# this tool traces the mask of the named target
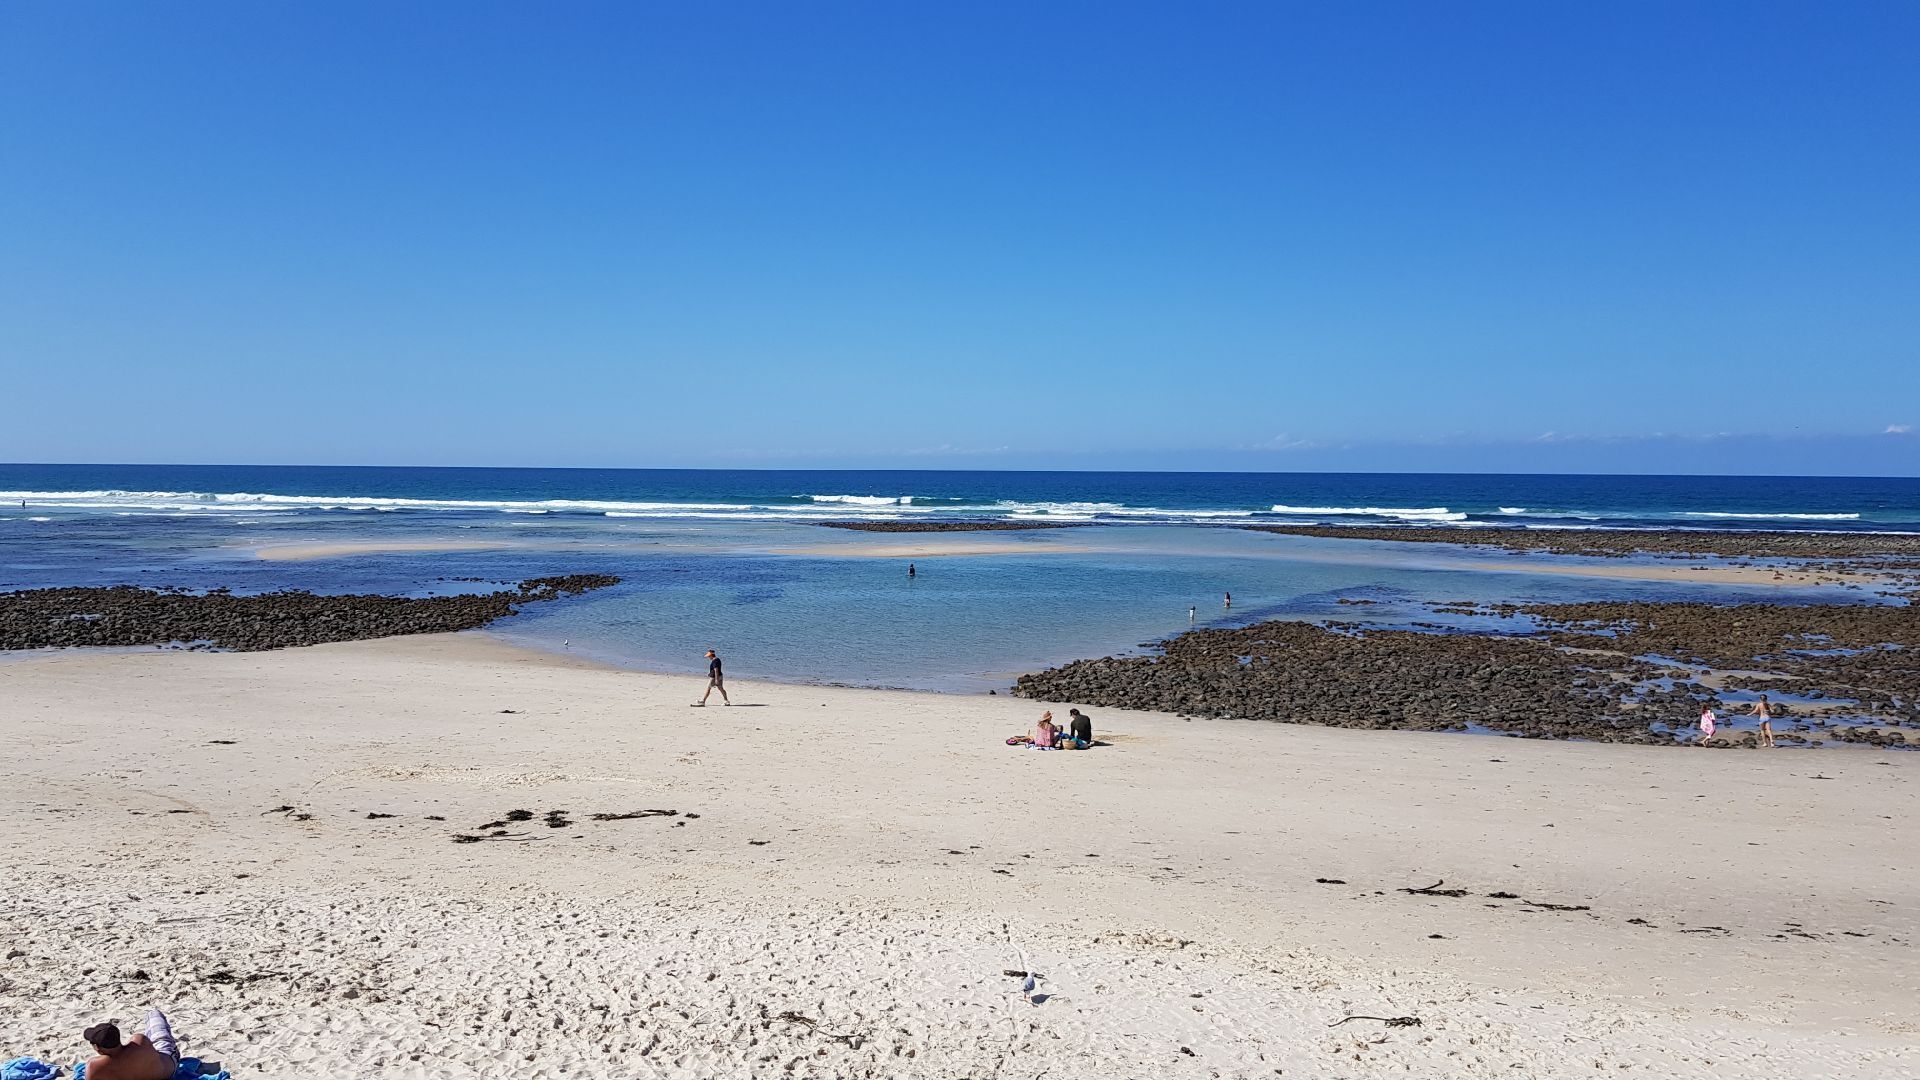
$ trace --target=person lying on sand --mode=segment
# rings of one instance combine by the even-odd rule
[[[134,1035],[123,1043],[118,1027],[109,1021],[86,1028],[83,1036],[98,1054],[87,1063],[86,1074],[90,1080],[170,1080],[175,1074],[179,1059],[178,1047],[166,1017],[158,1009],[150,1009],[144,1025],[144,1033]]]

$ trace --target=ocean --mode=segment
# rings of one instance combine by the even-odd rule
[[[279,513],[309,511],[472,512],[584,515],[642,519],[803,521],[824,518],[993,518],[1087,522],[1307,522],[1495,525],[1525,527],[1733,527],[1920,530],[1920,478],[1879,478],[1247,473],[524,469],[270,466],[0,465],[0,512],[25,501],[35,513]]]
[[[0,589],[105,584],[426,595],[557,573],[610,572],[625,579],[617,588],[531,609],[491,631],[514,641],[650,670],[698,672],[705,648],[720,648],[734,677],[971,692],[1006,687],[1018,673],[1066,660],[1135,650],[1193,625],[1234,625],[1265,618],[1334,618],[1384,625],[1447,621],[1429,606],[1460,600],[1705,599],[1862,600],[1831,586],[1788,589],[1586,578],[1546,572],[1555,558],[1273,536],[1231,527],[1263,523],[1665,529],[1677,528],[1920,531],[1920,479],[1509,475],[486,469],[271,466],[0,465]],[[817,522],[848,519],[1049,521],[1107,527],[987,534],[995,553],[919,559],[911,580],[904,559],[872,556],[940,538],[818,529]],[[344,545],[336,555],[294,561],[260,559],[255,553],[284,545]]]

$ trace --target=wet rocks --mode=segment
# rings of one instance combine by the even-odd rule
[[[1573,685],[1588,670],[1582,660],[1534,641],[1494,636],[1385,631],[1362,634],[1298,622],[1269,622],[1246,628],[1196,630],[1162,643],[1162,654],[1080,661],[1019,679],[1013,692],[1024,697],[1205,716],[1271,720],[1342,727],[1461,731],[1473,726],[1528,736],[1668,740],[1650,733],[1645,720],[1623,711],[1609,688]]]
[[[1818,700],[1828,716],[1853,715],[1853,724],[1829,730],[1831,739],[1897,749],[1919,744],[1897,725],[1920,727],[1920,609],[1901,605],[1719,605],[1678,603],[1600,602],[1556,605],[1510,605],[1477,614],[1525,615],[1539,630],[1525,635],[1364,629],[1349,623],[1270,622],[1237,629],[1201,629],[1157,644],[1158,654],[1079,661],[1020,678],[1013,692],[1028,698],[1194,715],[1363,728],[1488,731],[1529,738],[1578,738],[1671,745],[1696,740],[1693,723],[1706,702],[1731,714],[1742,702],[1721,703],[1713,681]],[[1729,748],[1757,747],[1754,734],[1730,729],[1707,745]],[[1813,708],[1776,708],[1776,725]],[[1764,674],[1723,677],[1716,670]]]
[[[531,579],[513,589],[484,594],[418,598],[371,595],[325,595],[293,591],[241,596],[222,590],[200,593],[132,587],[37,589],[0,594],[0,650],[51,647],[162,645],[175,642],[236,651],[253,651],[404,635],[474,629],[515,613],[520,606],[617,584],[618,577],[589,574]]]
[[[1736,558],[1785,558],[1818,559],[1890,557],[1920,558],[1920,536],[1907,534],[1721,530],[1528,530],[1500,528],[1394,526],[1250,525],[1239,528],[1261,532],[1314,537],[1488,546],[1509,550],[1606,557],[1621,557],[1640,554],[1687,556],[1709,555]]]

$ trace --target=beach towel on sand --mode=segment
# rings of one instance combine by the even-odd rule
[[[58,1067],[32,1058],[21,1057],[0,1064],[0,1080],[51,1080],[58,1075]]]
[[[173,1080],[231,1080],[229,1072],[223,1069],[213,1073],[202,1072],[204,1064],[199,1058],[185,1057],[178,1061]],[[83,1062],[75,1065],[72,1071],[72,1080],[85,1080],[86,1066]],[[0,1074],[0,1080],[14,1080],[10,1075]]]

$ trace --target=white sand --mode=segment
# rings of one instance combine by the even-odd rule
[[[268,1076],[1537,1077],[1895,1077],[1919,1074],[1912,758],[1870,751],[1713,752],[1307,728],[1095,711],[1111,749],[1050,755],[1002,746],[1039,708],[1016,700],[736,683],[734,699],[761,707],[688,709],[701,681],[603,670],[459,634],[256,654],[56,654],[0,667],[0,812],[11,827],[0,893],[0,1051],[74,1060],[81,1026],[156,1001],[169,1007],[190,1052]],[[515,809],[570,811],[571,828],[514,823],[509,840],[456,845],[449,838]],[[1046,1001],[1031,1005],[1003,969],[1040,970]],[[1351,1013],[1421,1017],[1422,1026],[1328,1025]],[[1443,878],[1471,893],[1454,899],[1398,892]],[[651,808],[681,815],[595,823],[587,815]],[[1556,911],[1485,895],[1497,891],[1590,910]]]

